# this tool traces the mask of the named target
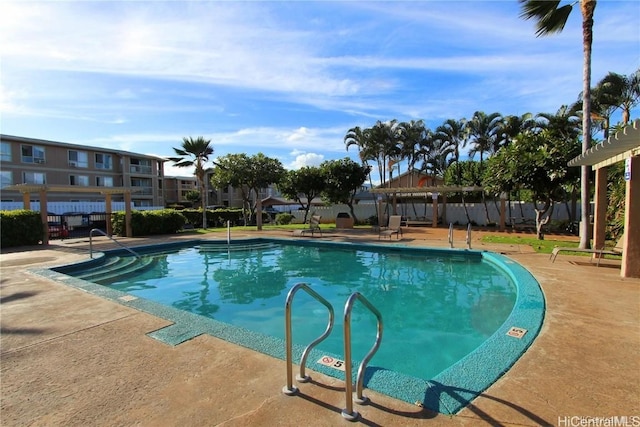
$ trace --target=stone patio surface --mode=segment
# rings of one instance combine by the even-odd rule
[[[5,426],[329,426],[353,424],[340,416],[345,405],[344,382],[311,371],[313,382],[299,385],[300,395],[289,397],[280,392],[286,381],[285,362],[204,334],[173,348],[145,335],[170,323],[165,320],[30,273],[28,269],[64,264],[88,258],[88,238],[53,242],[47,246],[3,250],[0,259],[0,365],[0,425]],[[499,251],[525,266],[538,279],[545,294],[547,307],[543,329],[531,347],[504,376],[455,416],[442,415],[366,390],[372,402],[365,406],[353,405],[361,416],[357,423],[372,426],[473,426],[480,425],[525,426],[553,425],[562,426],[598,425],[595,418],[640,426],[640,279],[622,279],[619,275],[620,260],[604,260],[599,268],[586,257],[562,255],[552,264],[548,255],[536,254],[528,245],[482,244],[482,232],[473,232],[472,248]],[[399,245],[447,246],[447,229],[407,228]],[[321,239],[378,243],[377,234],[370,231],[326,231]],[[154,238],[118,238],[128,246],[202,237],[197,235]],[[292,236],[292,231],[245,232],[243,228],[233,228],[232,238],[252,236],[275,237]],[[97,250],[112,248],[114,244],[102,237],[94,239]],[[464,231],[456,231],[456,247],[464,247]],[[205,238],[226,239],[226,233],[210,233]]]

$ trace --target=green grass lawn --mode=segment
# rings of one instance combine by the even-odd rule
[[[552,240],[540,240],[535,237],[504,236],[488,235],[483,237],[482,241],[488,243],[498,243],[511,244],[530,245],[537,253],[546,253],[550,254],[556,246],[567,247],[578,247],[579,242]]]
[[[551,254],[555,247],[578,247],[579,243],[577,240],[576,242],[561,240],[539,240],[534,237],[501,236],[489,235],[483,237],[482,241],[488,243],[497,243],[512,244],[529,245],[538,253]],[[562,253],[566,254],[584,256],[592,256],[592,253],[578,252],[571,252],[567,251]],[[620,256],[605,255],[605,258],[610,259],[620,259]]]

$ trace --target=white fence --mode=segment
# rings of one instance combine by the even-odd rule
[[[106,206],[104,202],[47,202],[47,212],[59,215],[71,212],[83,213],[100,212],[106,212]],[[410,219],[423,219],[431,222],[433,214],[431,200],[427,203],[404,204],[397,204],[397,214],[401,215]],[[444,206],[441,202],[438,206],[438,216],[446,224],[451,223],[465,225],[468,221],[462,203],[447,203],[445,212],[443,212]],[[511,202],[511,212],[507,206],[507,223],[511,222],[511,217],[520,222],[524,219],[532,221],[536,219],[533,203],[517,202]],[[333,223],[338,213],[344,212],[351,213],[347,205],[333,205],[331,206],[313,206],[310,210],[310,214],[321,215],[323,223]],[[485,206],[481,203],[468,203],[466,206],[471,222],[477,225],[487,225]],[[376,215],[376,205],[372,203],[354,205],[355,215],[360,222]],[[552,215],[552,220],[569,220],[569,214],[564,203],[555,203]],[[500,216],[499,205],[492,201],[487,201],[487,206],[490,223],[499,223]],[[23,202],[0,202],[0,210],[12,210],[23,209]],[[302,223],[304,219],[304,212],[295,207],[290,212],[295,218],[294,222]],[[123,211],[125,207],[125,202],[112,202],[112,211]],[[145,207],[135,207],[132,203],[131,210],[154,210],[165,209],[161,206]],[[31,202],[31,210],[40,211],[40,202]],[[387,215],[393,211],[390,205],[387,213],[383,206],[381,211]],[[577,206],[576,220],[580,219],[580,206]],[[281,207],[277,208],[281,211],[289,211]]]
[[[58,215],[71,212],[78,213],[106,212],[106,202],[47,202],[47,212]],[[0,210],[18,210],[24,208],[23,202],[0,202]],[[113,212],[125,210],[125,202],[121,201],[114,201],[111,203]],[[155,210],[164,209],[164,207],[152,206],[154,207],[136,207],[131,203],[131,210]],[[34,211],[40,211],[40,202],[30,202],[30,209]]]
[[[471,222],[480,226],[487,225],[487,211],[488,209],[489,223],[500,223],[499,200],[497,205],[492,201],[487,201],[487,208],[481,203],[467,203],[466,208]],[[433,213],[432,202],[426,204],[398,204],[396,213],[410,219],[432,221]],[[446,203],[446,212],[443,212],[444,206],[441,202],[438,206],[438,217],[446,224],[451,223],[464,225],[468,223],[463,203]],[[524,220],[535,221],[535,212],[533,203],[517,202],[511,202],[511,210],[506,206],[506,223],[513,221],[520,222]],[[334,222],[338,213],[345,212],[350,213],[349,207],[345,205],[334,205],[330,206],[312,206],[309,213],[322,216],[321,222],[326,223]],[[376,215],[376,206],[372,204],[359,204],[354,206],[354,212],[358,220],[362,221]],[[569,220],[569,214],[564,203],[554,203],[551,219],[561,221]],[[302,222],[304,218],[304,211],[292,210],[291,214],[296,218],[294,222]],[[580,219],[580,205],[577,206],[576,220]],[[392,207],[390,206],[386,215],[392,214]],[[382,213],[386,212],[382,207]]]

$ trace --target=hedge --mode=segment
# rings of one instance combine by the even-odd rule
[[[27,210],[13,210],[11,211],[0,211],[0,236],[1,234],[0,245],[3,247],[10,247],[30,245],[37,245],[42,241],[44,232],[40,212]]]
[[[174,234],[181,230],[187,221],[184,215],[180,212],[170,209],[146,211],[132,211],[131,216],[131,224],[133,236],[146,236],[151,235]],[[125,236],[125,212],[120,211],[112,213],[112,221],[113,233],[120,236]]]

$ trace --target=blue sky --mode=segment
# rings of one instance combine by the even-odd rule
[[[533,22],[521,20],[518,0],[488,1],[241,1],[140,1],[0,2],[0,132],[7,134],[111,148],[169,157],[185,136],[211,138],[216,156],[242,152],[278,158],[289,170],[347,156],[357,160],[356,150],[346,151],[343,138],[350,127],[370,127],[377,121],[423,119],[432,130],[448,118],[470,118],[476,110],[509,114],[555,112],[561,105],[574,103],[582,89],[582,43],[580,11],[576,8],[562,34],[536,39]],[[596,10],[592,71],[593,85],[610,71],[628,75],[640,67],[640,1],[599,0]],[[188,175],[189,171],[166,164],[166,175]]]

